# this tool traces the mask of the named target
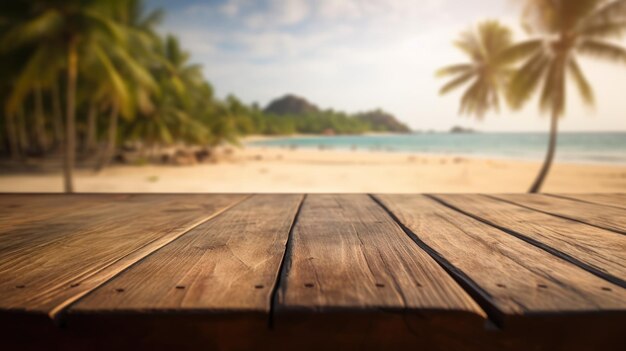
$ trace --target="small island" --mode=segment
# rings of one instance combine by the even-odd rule
[[[471,128],[467,128],[460,126],[454,126],[450,129],[449,133],[454,134],[470,134],[477,133],[477,131]]]

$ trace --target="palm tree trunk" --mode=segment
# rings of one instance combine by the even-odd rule
[[[557,139],[558,129],[558,115],[554,112],[551,118],[551,122],[549,140],[548,149],[545,158],[544,162],[540,171],[532,185],[530,189],[529,188],[529,193],[536,193],[540,192],[543,184],[547,176],[552,164],[555,155]]]
[[[52,92],[53,126],[54,134],[55,146],[61,145],[63,138],[63,121],[61,103],[61,99],[57,83],[55,82],[52,87]]]
[[[87,119],[87,135],[85,149],[88,154],[95,150],[96,146],[96,138],[97,130],[96,119],[97,109],[95,103],[90,103]]]
[[[64,186],[65,192],[70,193],[74,192],[73,181],[73,171],[75,159],[75,147],[76,143],[75,124],[75,100],[77,77],[77,70],[78,58],[76,38],[70,38],[68,45],[67,91],[66,118],[66,125],[64,159]]]
[[[11,157],[14,161],[20,158],[20,148],[16,123],[15,118],[15,113],[8,113],[6,116],[6,127],[7,137],[9,144]]]
[[[45,153],[47,149],[47,141],[45,127],[45,122],[43,102],[43,96],[41,87],[38,83],[34,89],[35,111],[35,136],[37,145],[41,153]]]
[[[109,126],[108,131],[108,138],[106,146],[100,163],[95,170],[99,171],[109,165],[113,156],[116,146],[117,132],[118,126],[119,112],[119,108],[117,103],[113,103],[111,107],[110,116]]]
[[[23,155],[27,154],[29,146],[28,134],[26,130],[26,124],[25,115],[22,106],[18,110],[16,115],[17,135],[20,150],[21,150]]]

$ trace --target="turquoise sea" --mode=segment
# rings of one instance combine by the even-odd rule
[[[526,132],[528,133],[477,133],[457,134],[445,133],[388,135],[289,137],[251,142],[249,145],[261,146],[360,150],[374,150],[396,152],[406,152],[459,155],[510,159],[543,160],[548,140],[547,133]],[[582,163],[593,163],[626,164],[626,132],[564,132],[559,135],[556,160],[561,162]]]

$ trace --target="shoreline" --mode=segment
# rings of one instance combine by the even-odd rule
[[[272,136],[259,135],[249,136],[241,138],[241,145],[250,148],[273,148],[287,150],[295,149],[300,150],[336,151],[341,152],[379,152],[393,154],[398,154],[420,156],[443,157],[457,157],[470,158],[480,160],[514,161],[536,163],[542,163],[544,159],[543,152],[539,157],[525,156],[497,155],[486,153],[440,152],[431,152],[412,150],[387,148],[382,146],[378,147],[368,147],[364,146],[352,148],[345,145],[327,145],[323,144],[315,145],[272,145],[254,144],[258,142],[295,139],[313,139],[327,137],[323,135],[296,134],[292,135]],[[559,159],[560,154],[558,147],[554,163],[574,165],[607,166],[626,167],[626,160],[608,161],[607,160],[583,158],[579,159]],[[399,136],[407,134],[389,133],[368,133],[359,135],[338,135],[329,137],[337,137],[376,136]]]
[[[491,160],[496,161],[504,161],[519,162],[539,164],[544,161],[538,159],[519,157],[512,157],[483,154],[444,153],[411,151],[405,150],[366,149],[364,148],[352,150],[348,148],[326,148],[320,149],[316,147],[298,146],[295,150],[302,150],[326,152],[372,153],[411,156],[421,157],[446,157],[451,158],[458,157],[476,160],[485,161]],[[554,164],[574,165],[587,166],[626,167],[626,163],[609,162],[586,160],[558,160],[558,149]],[[252,149],[272,149],[285,151],[290,149],[288,146],[264,145],[250,145],[242,144],[246,147]]]
[[[276,193],[515,193],[525,192],[535,177],[541,162],[470,157],[459,155],[441,155],[360,150],[324,150],[300,148],[296,149],[249,146],[225,151],[217,163],[205,163],[188,166],[156,165],[114,165],[98,173],[88,170],[76,170],[76,188],[78,192],[139,192]],[[626,193],[626,166],[612,165],[569,164],[556,162],[549,176],[544,191],[556,193],[597,192],[615,192]],[[26,173],[0,174],[0,192],[58,192],[62,190],[61,172],[40,174]]]

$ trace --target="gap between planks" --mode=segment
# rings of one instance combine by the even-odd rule
[[[463,255],[458,256],[446,249],[448,244],[441,237],[438,232],[441,228],[433,227],[433,222],[424,229],[421,216],[436,215],[426,202],[415,199],[415,204],[406,202],[408,198],[397,195],[395,201],[393,195],[373,195],[374,199],[394,218],[409,237],[433,257],[481,306],[487,313],[492,322],[501,328],[512,322],[516,324],[526,321],[529,316],[550,315],[557,317],[579,312],[587,318],[601,312],[610,314],[623,308],[623,302],[618,295],[626,296],[621,287],[616,285],[614,289],[606,286],[612,283],[543,250],[486,223],[462,214],[453,223],[440,216],[439,217],[462,232],[467,232],[470,238],[476,238],[480,234],[488,234],[489,242],[479,240],[480,244],[498,245],[503,244],[502,249],[508,248],[506,252],[497,253],[507,259],[506,263],[519,272],[529,276],[520,280],[520,276],[507,276],[506,286],[498,283],[491,274],[479,271],[473,272],[475,261],[463,262]],[[545,259],[551,262],[536,261],[538,266],[529,267],[518,262],[517,252],[512,248],[516,248],[537,259]],[[459,213],[430,197],[422,196],[433,204],[453,213]],[[538,294],[526,295],[520,292],[520,288],[533,292],[545,291],[540,299]],[[458,225],[467,225],[477,232],[471,234]],[[488,269],[500,269],[489,262],[485,262]],[[465,245],[466,239],[458,239],[455,245]],[[514,285],[514,290],[505,292],[500,289]],[[554,283],[555,290],[548,290],[547,282]],[[419,206],[427,206],[424,213],[418,210]],[[422,228],[429,233],[421,233]],[[467,248],[462,253],[468,254]],[[533,291],[533,284],[538,290]],[[602,288],[596,290],[595,285]],[[470,225],[474,220],[476,225]]]
[[[626,230],[623,229],[610,224],[598,224],[592,219],[581,218],[577,216],[573,216],[570,214],[557,212],[550,209],[542,209],[537,206],[526,204],[521,201],[508,198],[509,197],[502,197],[508,195],[484,195],[493,199],[511,204],[529,209],[550,215],[557,217],[574,221],[602,229],[611,231],[620,234],[626,234]],[[582,201],[578,201],[570,199],[566,199],[561,197],[554,197],[552,198],[576,203],[576,202],[590,205],[598,207],[605,207],[612,210],[621,210],[620,208]]]
[[[450,203],[436,195],[426,194],[425,196],[457,212],[500,230],[549,253],[573,264],[599,277],[624,288],[626,288],[626,281],[616,276],[606,273],[587,264],[578,259],[575,258],[568,254],[516,231],[497,224],[491,221],[464,210]],[[541,213],[546,213],[537,210],[506,201],[503,201],[497,198],[489,197],[489,198],[507,203]],[[562,218],[562,219],[581,223],[578,221],[567,218]],[[582,223],[583,224],[588,225],[587,223]],[[605,230],[605,228],[599,228]]]
[[[575,201],[593,205],[598,205],[611,207],[623,210],[626,209],[626,194],[566,194],[544,193],[543,195],[549,196],[562,199]],[[607,200],[606,198],[611,196],[616,197],[624,195],[623,201],[615,201],[612,198]]]
[[[384,205],[378,197],[373,194],[368,194],[378,206],[380,206],[387,214],[402,230],[416,245],[433,259],[484,311],[488,317],[485,323],[485,328],[500,330],[503,325],[503,316],[501,311],[487,300],[484,296],[490,295],[475,282],[461,270],[457,268],[441,255],[424,242],[408,228],[404,224],[388,207]]]
[[[274,329],[274,316],[276,312],[276,306],[278,303],[278,296],[281,285],[286,277],[290,261],[292,251],[293,235],[294,228],[297,224],[304,202],[309,194],[304,194],[301,199],[295,215],[290,227],[282,258],[278,270],[278,274],[270,296],[270,309],[268,319],[268,327],[270,330]]]
[[[117,272],[90,289],[75,295],[59,304],[48,313],[49,317],[58,325],[63,323],[63,312],[69,308],[70,306],[129,269],[147,257],[153,254],[162,248],[183,236],[195,228],[227,211],[237,205],[253,196],[254,195],[248,194],[206,217],[201,219],[190,225],[178,235],[168,240],[158,243],[152,247],[149,247],[160,240],[157,238],[134,250],[130,253],[124,256],[120,257],[110,264],[94,272],[90,276],[95,275],[110,268],[119,262],[131,258],[131,262],[117,271]],[[142,251],[148,247],[148,252],[142,254]]]

